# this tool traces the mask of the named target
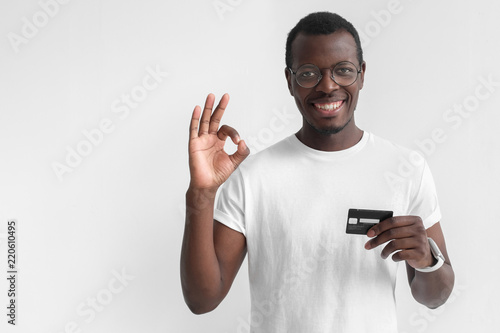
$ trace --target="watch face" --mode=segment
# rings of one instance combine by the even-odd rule
[[[431,250],[431,251],[435,257],[442,257],[442,254],[439,248],[432,238],[428,238],[429,243]]]

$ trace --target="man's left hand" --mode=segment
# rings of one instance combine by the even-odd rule
[[[422,268],[432,266],[435,260],[431,252],[427,237],[427,234],[421,218],[417,216],[396,216],[385,220],[375,225],[368,231],[367,236],[373,238],[364,245],[367,250],[374,248],[389,241],[382,251],[381,255],[384,260],[393,252],[392,258],[395,262],[406,260],[409,265],[414,268]]]

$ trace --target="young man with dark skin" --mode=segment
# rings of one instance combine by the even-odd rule
[[[392,170],[401,156],[409,156],[407,152],[358,128],[355,122],[354,113],[366,70],[358,35],[352,25],[334,13],[314,13],[303,19],[289,34],[285,74],[289,89],[303,118],[302,128],[287,141],[258,154],[241,164],[251,152],[234,128],[219,125],[230,98],[225,94],[213,112],[215,97],[211,94],[207,97],[203,111],[198,105],[193,112],[190,126],[189,161],[191,180],[186,196],[187,215],[181,258],[181,278],[185,301],[193,313],[200,314],[214,310],[227,294],[248,250],[252,301],[252,332],[353,332],[357,331],[396,332],[393,292],[396,262],[404,261],[412,294],[417,301],[433,309],[444,303],[453,289],[454,275],[446,249],[433,182],[425,162],[415,167],[414,175],[396,187],[387,186],[387,179],[372,181],[386,170]],[[394,217],[381,221],[369,230],[366,238],[339,232],[345,225],[347,209],[359,204],[394,209]],[[444,256],[444,263],[436,270],[438,260],[428,239],[432,239]],[[238,147],[232,156],[224,152],[224,143],[228,136]],[[221,201],[215,209],[215,193],[228,179],[232,180],[223,189]],[[379,171],[370,172],[373,156],[383,161],[373,168]],[[359,194],[356,189],[367,190],[368,194]],[[293,173],[296,168],[302,168],[301,174]],[[249,212],[250,206],[261,213]]]

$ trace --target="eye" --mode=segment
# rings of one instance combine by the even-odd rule
[[[313,71],[302,71],[304,72],[297,73],[298,77],[302,79],[314,79],[318,77],[318,73],[317,73]]]
[[[352,67],[344,66],[345,67],[335,68],[335,74],[338,75],[344,76],[348,75],[352,75],[355,71]]]
[[[333,70],[334,72],[334,76],[343,77],[349,77],[354,76],[357,74],[357,70],[355,66],[352,63],[348,62],[341,62],[335,66]]]

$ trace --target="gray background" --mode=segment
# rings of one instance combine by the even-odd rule
[[[297,131],[302,122],[283,76],[286,34],[300,18],[313,11],[326,10],[337,12],[352,22],[362,34],[367,68],[365,83],[357,110],[357,121],[361,128],[422,152],[428,160],[436,182],[443,215],[442,225],[457,278],[455,291],[447,304],[433,312],[417,304],[411,297],[402,264],[396,294],[401,332],[488,332],[499,325],[500,290],[496,287],[500,269],[496,255],[500,158],[494,132],[499,124],[500,85],[485,85],[482,80],[500,82],[498,31],[500,6],[494,1],[273,1],[224,0],[216,1],[95,1],[21,1],[3,0],[0,4],[0,153],[0,268],[6,272],[6,220],[17,219],[19,227],[18,325],[14,328],[6,324],[6,278],[0,278],[1,332],[242,332],[249,313],[248,277],[245,262],[226,300],[213,312],[199,317],[190,313],[183,300],[179,280],[179,259],[184,219],[184,194],[188,184],[187,141],[189,119],[195,104],[202,104],[209,91],[219,97],[227,91],[232,99],[223,121],[235,127],[246,141],[253,140],[253,153]],[[87,156],[73,157],[73,168],[65,162],[70,150],[79,150]],[[145,77],[152,71],[162,72],[157,82],[147,79],[147,91],[142,84]],[[135,96],[129,108],[122,100],[124,94]],[[66,165],[65,173],[57,175],[53,165]],[[109,133],[95,134],[102,122]],[[121,284],[114,275],[123,273],[128,277]],[[461,114],[453,111],[455,106],[466,110]],[[94,133],[94,143],[83,133]]]

